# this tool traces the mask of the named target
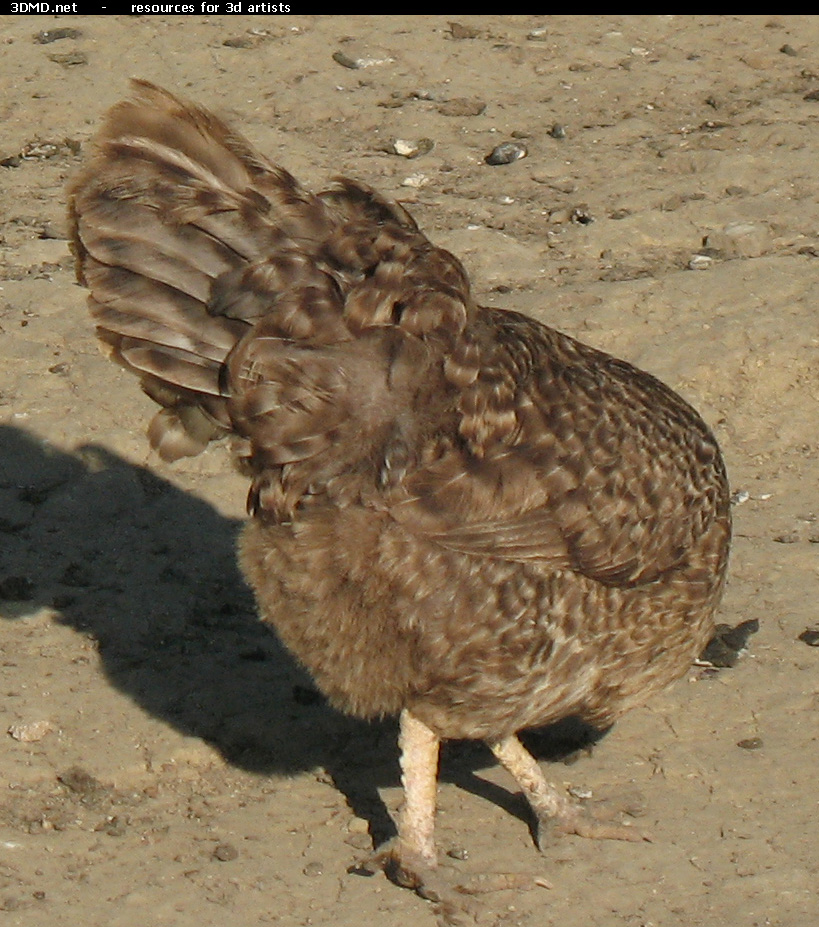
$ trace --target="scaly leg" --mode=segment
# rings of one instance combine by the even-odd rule
[[[436,903],[440,921],[447,924],[458,925],[476,917],[475,905],[464,896],[482,894],[506,889],[527,890],[537,886],[550,887],[545,880],[524,874],[502,873],[472,877],[465,882],[448,877],[439,871],[434,839],[438,762],[440,739],[425,725],[405,709],[401,714],[399,741],[404,801],[397,821],[398,837],[378,848],[362,868],[371,872],[381,869],[398,885],[413,889],[422,897]],[[524,755],[528,756],[518,742],[513,738]]]
[[[378,849],[368,864],[368,868],[383,868],[389,877],[400,885],[414,889],[427,898],[431,893],[424,890],[430,885],[430,875],[438,863],[434,840],[438,763],[440,740],[430,729],[405,709],[401,712],[399,740],[402,785],[404,790],[404,800],[397,822],[398,836]]]
[[[637,841],[648,839],[637,829],[596,820],[579,805],[560,793],[554,786],[547,782],[538,763],[524,747],[516,736],[511,736],[489,745],[497,759],[519,784],[537,819],[537,846],[542,850],[545,829],[552,828],[559,834],[573,834],[589,838]]]

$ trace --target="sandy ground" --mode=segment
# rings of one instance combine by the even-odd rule
[[[464,871],[511,871],[548,879],[553,888],[498,892],[480,900],[485,924],[579,927],[812,927],[819,922],[819,651],[798,637],[816,624],[819,595],[819,19],[786,17],[462,17],[460,24],[422,17],[0,17],[0,209],[0,740],[0,907],[3,924],[101,927],[247,925],[433,925],[432,906],[378,878],[346,872],[389,827],[387,813],[400,802],[394,724],[361,725],[332,713],[257,618],[231,553],[246,494],[221,448],[171,467],[147,455],[144,431],[152,404],[97,349],[65,243],[64,190],[103,111],[126,93],[128,76],[149,78],[233,117],[252,140],[311,185],[347,172],[406,202],[433,239],[464,257],[483,301],[524,311],[654,372],[701,409],[724,447],[735,494],[735,541],[722,621],[760,620],[761,629],[737,667],[714,674],[696,667],[680,684],[622,721],[587,757],[548,767],[554,781],[625,808],[655,839],[650,845],[559,839],[541,857],[532,846],[523,803],[481,747],[453,744],[444,752],[438,835],[448,863]],[[492,167],[483,158],[502,141],[525,145],[529,157]],[[432,139],[432,150],[410,161],[390,149],[393,139]],[[80,30],[70,37],[34,36],[59,27]]]

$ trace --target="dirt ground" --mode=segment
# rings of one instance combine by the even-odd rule
[[[400,800],[394,723],[363,725],[333,713],[256,617],[232,556],[247,489],[220,447],[171,467],[148,455],[144,432],[152,404],[98,350],[67,250],[64,189],[105,109],[126,94],[129,76],[148,78],[226,114],[258,145],[311,185],[345,172],[406,203],[433,239],[463,257],[484,302],[523,311],[654,372],[699,407],[724,447],[735,495],[735,542],[721,621],[759,620],[761,629],[736,667],[715,672],[698,667],[676,686],[629,716],[578,763],[548,765],[553,781],[627,809],[654,842],[638,844],[562,838],[537,854],[522,801],[482,747],[454,743],[444,751],[438,836],[446,863],[462,871],[511,871],[548,879],[552,888],[498,892],[480,899],[485,924],[575,927],[814,927],[819,921],[819,649],[799,637],[819,619],[819,17],[461,17],[260,17],[0,17],[0,364],[0,907],[3,924],[101,927],[247,925],[434,925],[432,906],[384,880],[347,872],[384,833]],[[504,141],[526,147],[529,156],[499,166],[484,157]],[[411,160],[395,152],[394,140],[432,140],[432,149]]]

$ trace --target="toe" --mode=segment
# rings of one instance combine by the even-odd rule
[[[536,842],[539,849],[543,851],[550,835],[575,835],[590,839],[608,839],[632,842],[651,841],[651,837],[638,828],[628,825],[600,819],[584,808],[575,805],[555,816],[539,817],[537,823]]]

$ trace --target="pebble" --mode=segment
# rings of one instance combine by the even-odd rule
[[[244,49],[253,47],[256,43],[258,41],[248,35],[239,35],[222,40],[222,46],[233,48],[240,48]]]
[[[401,186],[419,189],[424,186],[429,182],[428,176],[422,173],[415,173],[407,177],[402,181]]]
[[[13,723],[8,729],[8,734],[15,740],[25,743],[37,742],[43,739],[46,735],[54,730],[54,725],[49,720],[37,720],[39,721]]]
[[[562,139],[566,137],[566,128],[562,124],[557,123],[553,124],[548,133],[552,138],[558,139]]]
[[[594,217],[587,206],[585,204],[581,204],[572,209],[569,217],[571,222],[575,224],[588,225],[595,221]]]
[[[79,39],[82,35],[81,30],[70,27],[62,27],[54,29],[41,31],[33,37],[33,41],[38,44],[48,44],[63,39]]]
[[[321,876],[324,872],[324,865],[318,861],[312,861],[303,868],[303,874],[309,877],[316,877]]]
[[[811,628],[807,629],[799,635],[798,639],[811,647],[819,647],[819,628]]]
[[[450,36],[454,40],[459,40],[474,39],[480,37],[480,30],[476,28],[457,22],[448,22]]]
[[[352,818],[347,825],[347,831],[352,834],[368,834],[369,830],[369,822],[365,819],[357,816]]]
[[[463,847],[452,847],[445,852],[447,856],[453,859],[461,861],[467,861],[469,858],[469,854],[467,849]]]
[[[527,147],[517,142],[504,142],[495,147],[484,159],[487,164],[492,165],[505,165],[521,159],[527,156],[528,152]]]
[[[571,795],[579,800],[590,800],[593,796],[593,792],[590,788],[582,786],[571,786],[568,790]]]
[[[332,57],[335,62],[348,69],[363,69],[392,62],[394,59],[383,49],[366,48],[362,49],[351,47],[345,50],[339,50],[333,53]]]
[[[799,533],[795,530],[774,536],[773,540],[778,543],[787,544],[797,543],[799,540]]]
[[[762,738],[758,737],[752,737],[738,741],[736,745],[743,749],[750,750],[754,750],[762,748],[764,744]]]
[[[701,271],[710,269],[713,264],[713,258],[706,255],[696,254],[689,260],[688,269]]]
[[[399,155],[408,159],[412,159],[428,153],[434,148],[434,142],[430,139],[425,137],[417,140],[395,139],[392,144],[392,148],[395,154]]]
[[[67,68],[79,65],[88,65],[88,59],[85,53],[77,51],[63,54],[51,54],[48,56],[51,61]]]
[[[362,833],[360,834],[352,834],[346,838],[345,837],[344,843],[358,850],[362,850],[362,851],[371,849],[372,842],[370,836]]]
[[[238,858],[239,852],[237,848],[231,843],[220,843],[213,849],[213,858],[219,861],[232,861]]]

